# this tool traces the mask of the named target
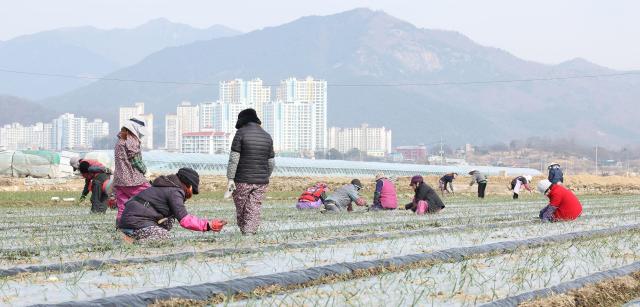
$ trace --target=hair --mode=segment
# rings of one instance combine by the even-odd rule
[[[81,161],[78,168],[82,174],[88,172],[88,168],[90,167],[90,163],[86,161]]]

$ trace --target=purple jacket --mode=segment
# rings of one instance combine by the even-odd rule
[[[125,205],[118,227],[124,229],[131,229],[135,230],[152,226],[159,226],[157,222],[164,218],[173,218],[177,219],[182,227],[196,231],[205,231],[209,230],[208,221],[189,214],[184,205],[185,199],[185,195],[180,182],[176,175],[170,175],[168,176],[161,176],[157,178],[152,182],[152,186],[141,192],[129,200]]]

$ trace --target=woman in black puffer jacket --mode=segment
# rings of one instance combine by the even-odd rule
[[[271,136],[261,128],[261,122],[254,109],[245,109],[239,113],[236,125],[237,130],[232,143],[227,173],[229,191],[233,191],[233,198],[236,208],[237,224],[243,234],[255,234],[260,224],[260,217],[261,203],[268,186],[270,177],[275,166],[273,143]]]

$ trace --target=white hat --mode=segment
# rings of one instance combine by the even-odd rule
[[[545,194],[552,184],[548,179],[544,179],[544,180],[539,181],[537,185],[537,189],[541,194]]]
[[[532,180],[532,176],[530,175],[524,175],[523,177],[528,181],[526,182],[531,182]]]
[[[127,129],[132,133],[138,137],[138,140],[142,138],[147,134],[146,129],[146,125],[144,121],[136,118],[130,118],[130,119],[126,121],[123,125],[123,127]]]
[[[74,169],[78,169],[79,168],[80,160],[81,160],[80,157],[72,157],[70,160],[70,164]]]
[[[375,179],[376,181],[380,179],[385,177],[383,172],[377,172],[375,175]]]

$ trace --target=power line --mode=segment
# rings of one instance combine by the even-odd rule
[[[616,73],[563,76],[513,79],[474,81],[454,81],[432,82],[416,82],[362,83],[328,83],[327,86],[332,87],[392,87],[415,86],[445,86],[468,85],[505,84],[511,83],[534,82],[556,81],[578,79],[606,78],[636,75],[640,75],[640,71],[632,71]],[[83,75],[72,75],[52,73],[33,72],[14,70],[0,68],[0,72],[45,77],[49,77],[73,79],[92,80],[96,81],[100,80],[104,81],[125,82],[153,84],[180,85],[205,86],[218,86],[218,83],[204,82],[176,81],[147,80],[135,79],[129,79],[106,77],[98,77]],[[277,84],[265,84],[265,86],[277,86]]]

